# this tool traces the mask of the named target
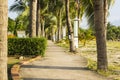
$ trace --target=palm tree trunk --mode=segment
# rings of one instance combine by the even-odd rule
[[[40,16],[40,0],[38,0],[37,5],[37,21],[36,32],[36,36],[40,37],[41,35],[41,29]]]
[[[78,23],[78,29],[80,26],[80,8],[81,2],[82,1],[78,0],[77,4],[78,2],[78,8],[77,12],[78,10],[77,15],[78,20],[79,18]]]
[[[66,14],[66,18],[68,31],[69,42],[70,46],[70,52],[75,52],[74,42],[74,38],[72,26],[70,21],[69,12],[69,0],[65,0],[65,4]]]
[[[17,27],[19,22],[17,18],[15,21],[16,22],[15,25],[13,34],[17,37]]]
[[[95,26],[96,36],[97,50],[97,69],[100,70],[105,70],[106,71],[108,67],[107,57],[106,44],[105,30],[104,23],[104,9],[103,8],[104,4],[103,0],[94,0],[94,20]]]
[[[37,0],[31,0],[30,3],[30,9],[31,7],[30,12],[30,18],[31,16],[30,21],[30,25],[31,23],[30,28],[30,37],[36,37],[36,19],[37,7]]]
[[[107,31],[107,21],[108,9],[108,1],[106,0],[104,0],[104,20],[105,32],[105,37],[108,37],[106,35],[108,34],[106,33]]]
[[[56,41],[60,41],[61,39],[61,10],[59,10],[58,15],[58,20],[57,18],[58,22],[57,20],[58,28],[58,40]]]
[[[7,75],[7,33],[8,19],[8,0],[0,0],[0,80],[8,80]]]
[[[44,27],[45,26],[44,23],[45,23],[43,19],[41,22],[43,23],[41,23],[42,25],[42,32],[41,30],[42,34],[41,32],[43,38],[45,36],[45,32]]]

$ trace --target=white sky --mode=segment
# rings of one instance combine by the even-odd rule
[[[111,7],[109,11],[110,11],[110,16],[109,14],[108,21],[109,21],[113,24],[117,26],[120,26],[120,0],[115,0],[115,4]]]
[[[15,12],[10,12],[9,10],[8,16],[13,19],[15,19],[17,15],[17,13]],[[13,4],[15,0],[8,0],[8,8]]]
[[[109,14],[108,21],[109,21],[113,24],[117,26],[120,26],[120,0],[115,0],[115,4],[111,7],[109,11],[110,11],[110,16]],[[17,13],[9,12],[9,15],[7,15],[13,19],[15,19],[17,15]],[[9,7],[12,3],[13,5],[14,0],[8,0],[8,5]],[[84,27],[85,27],[87,23],[85,19],[84,19],[82,24],[83,26]]]

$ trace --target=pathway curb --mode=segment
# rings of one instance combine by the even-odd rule
[[[20,70],[21,65],[24,65],[39,59],[41,59],[41,56],[38,56],[36,57],[26,61],[22,61],[19,63],[12,66],[11,71],[11,75],[13,80],[20,80],[19,70]]]

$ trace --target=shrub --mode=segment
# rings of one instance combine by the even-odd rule
[[[8,54],[11,55],[39,55],[44,56],[47,42],[45,38],[9,38],[8,41]]]

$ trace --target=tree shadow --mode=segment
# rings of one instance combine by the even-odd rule
[[[44,78],[23,78],[23,80],[74,80],[72,79],[56,79]]]
[[[31,65],[22,65],[23,68],[34,68],[47,69],[55,69],[68,70],[90,70],[86,67],[73,67],[61,66],[43,66]]]

